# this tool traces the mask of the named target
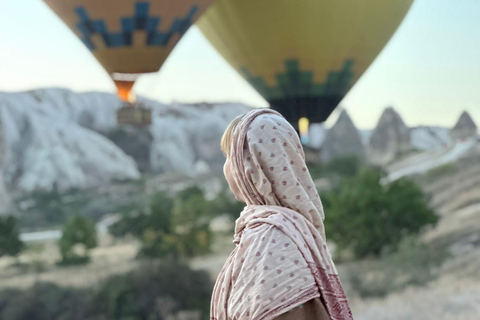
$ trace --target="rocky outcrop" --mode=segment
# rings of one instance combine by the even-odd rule
[[[190,136],[185,133],[184,126],[179,124],[173,117],[166,116],[155,120],[156,125],[151,128],[155,143],[152,144],[151,157],[151,165],[153,171],[162,172],[174,171],[187,173],[194,167],[197,157],[191,142]]]
[[[0,174],[0,216],[4,214],[5,214],[9,213],[10,203],[11,203],[9,194],[6,189],[3,179],[3,175]]]
[[[153,139],[151,154],[151,162],[152,170],[159,172],[177,171],[185,173],[190,173],[200,168],[204,172],[206,164],[209,170],[221,168],[225,159],[219,147],[221,136],[231,120],[240,114],[246,113],[250,108],[240,104],[231,103],[219,104],[204,104],[188,105],[184,104],[172,106],[169,111],[157,114],[154,118],[154,122],[151,128]]]
[[[3,104],[1,108],[6,150],[5,155],[4,174],[7,185],[11,188],[28,192],[39,189],[50,190],[56,185],[60,190],[66,190],[72,188],[81,188],[105,184],[112,180],[135,179],[139,177],[139,172],[133,159],[128,156],[119,148],[105,137],[94,131],[86,129],[71,121],[38,113],[33,110],[26,112],[21,112],[13,105]]]
[[[400,153],[408,150],[412,148],[411,143],[410,131],[403,121],[401,117],[392,107],[388,107],[382,114],[378,123],[370,139],[368,151],[369,161],[380,164],[384,164],[392,160]]]
[[[345,110],[343,110],[334,126],[329,130],[321,148],[321,157],[322,161],[327,162],[334,158],[342,156],[353,155],[363,157],[365,150],[359,133],[352,121]]]
[[[151,161],[151,153],[153,138],[149,128],[129,126],[119,126],[107,133],[107,137],[123,150],[126,154],[132,157],[135,161],[139,170],[142,172],[148,172],[152,170]]]
[[[450,133],[452,139],[457,140],[461,140],[471,138],[477,136],[477,127],[473,120],[468,112],[464,111],[461,115],[455,126],[453,128]]]
[[[2,131],[5,143],[4,167],[3,171],[7,189],[26,191],[51,188],[54,184],[65,189],[76,187],[80,188],[107,183],[112,180],[123,179],[134,179],[139,176],[139,169],[144,172],[164,172],[175,171],[189,174],[198,171],[210,170],[223,164],[224,158],[219,147],[221,135],[231,120],[238,115],[251,109],[245,105],[232,103],[216,104],[181,104],[167,105],[139,97],[140,101],[152,110],[152,125],[148,127],[118,127],[116,121],[116,111],[122,104],[113,94],[91,92],[87,93],[77,93],[63,89],[41,89],[27,92],[13,93],[0,93],[0,110],[4,117]]]
[[[425,126],[420,126],[411,128],[411,144],[415,149],[420,150],[438,150],[443,149],[449,146],[451,142],[450,135],[449,136],[450,129],[445,127]]]
[[[5,148],[2,127],[3,127],[1,113],[0,114],[0,215],[1,215],[8,212],[9,210],[10,202],[10,198],[8,193],[5,187],[3,175],[3,169],[5,153]]]

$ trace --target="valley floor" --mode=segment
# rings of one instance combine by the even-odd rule
[[[422,288],[409,288],[401,292],[391,294],[385,298],[364,300],[356,298],[351,300],[352,311],[356,320],[480,320],[480,248],[460,259],[447,261],[442,268],[441,276],[437,280]]]
[[[385,298],[379,299],[362,299],[353,295],[350,300],[352,311],[356,320],[461,320],[478,320],[480,316],[480,247],[461,257],[448,260],[442,268],[441,276],[426,287],[417,288],[413,287],[400,292],[391,294]],[[113,274],[123,273],[135,268],[139,264],[134,258],[139,245],[133,240],[117,242],[103,234],[101,246],[92,252],[92,263],[81,267],[61,268],[54,265],[58,256],[53,243],[46,243],[41,254],[30,252],[21,256],[24,263],[38,261],[42,257],[47,263],[45,272],[20,272],[17,268],[7,267],[14,260],[0,259],[0,288],[11,287],[26,288],[38,281],[47,281],[66,286],[77,286],[82,287],[95,285]],[[213,278],[217,275],[233,246],[231,235],[225,232],[218,234],[213,254],[192,260],[192,267],[202,269],[207,269]],[[343,266],[339,266],[340,272]]]

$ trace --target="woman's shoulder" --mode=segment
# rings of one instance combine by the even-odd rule
[[[240,252],[258,251],[262,252],[265,251],[271,255],[271,251],[275,251],[289,253],[290,256],[296,256],[297,254],[301,255],[301,251],[297,249],[302,245],[303,247],[303,242],[296,240],[298,239],[302,240],[300,235],[296,236],[297,235],[292,236],[288,234],[281,228],[275,224],[261,223],[257,224],[254,224],[248,227],[243,230],[238,242],[237,247]]]
[[[277,225],[265,223],[252,223],[243,229],[240,243],[244,242],[259,241],[263,242],[267,239],[274,237],[284,239],[290,238],[283,232],[282,228],[277,226]]]

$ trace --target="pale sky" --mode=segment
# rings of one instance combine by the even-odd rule
[[[469,111],[479,126],[480,119],[480,0],[416,0],[410,12],[385,49],[340,104],[348,111],[358,128],[373,128],[384,108],[392,104],[402,116],[407,125],[436,125],[453,126],[463,109]],[[80,41],[53,13],[41,0],[0,0],[0,91],[18,91],[48,87],[63,87],[78,91],[98,91],[115,92],[114,85],[107,74]],[[142,77],[134,87],[135,93],[164,102],[229,101],[238,101],[254,106],[268,106],[267,102],[236,73],[208,42],[197,28],[193,27],[188,31],[169,57],[159,73]],[[338,115],[336,111],[326,123],[331,124]]]

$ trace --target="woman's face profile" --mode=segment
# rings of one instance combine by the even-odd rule
[[[226,160],[223,169],[227,182],[232,192],[237,200],[241,202],[245,202],[241,199],[240,192],[240,191],[233,177],[232,172],[232,167],[231,158],[227,155]]]

